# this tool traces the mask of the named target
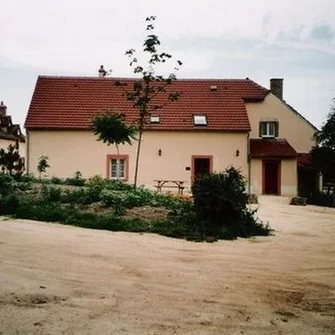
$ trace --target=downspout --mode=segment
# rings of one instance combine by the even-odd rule
[[[29,165],[30,158],[29,160],[30,156],[30,152],[29,148],[30,144],[29,137],[29,132],[30,131],[26,130],[27,135],[26,138],[26,170],[28,175],[30,172],[29,168],[30,164]]]
[[[250,196],[251,190],[251,165],[250,148],[250,133],[248,133],[247,136],[247,153],[248,169],[248,193]]]

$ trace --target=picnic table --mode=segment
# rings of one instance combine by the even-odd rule
[[[178,190],[178,195],[183,195],[183,191],[185,187],[184,185],[184,181],[180,180],[154,180],[156,184],[155,186],[158,192],[162,192],[162,188],[177,188]]]

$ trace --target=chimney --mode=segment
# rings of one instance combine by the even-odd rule
[[[281,78],[274,78],[270,79],[270,91],[277,97],[281,100],[283,100],[283,79]]]
[[[2,100],[0,103],[0,116],[6,116],[7,106],[5,105],[4,104]]]
[[[107,72],[104,68],[104,67],[105,66],[101,65],[99,70],[98,73],[100,78],[102,78],[106,76]]]

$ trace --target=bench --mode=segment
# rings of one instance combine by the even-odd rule
[[[183,195],[184,185],[184,181],[176,180],[155,180],[153,181],[157,184],[155,186],[157,190],[157,192],[161,193],[162,192],[162,188],[177,188],[178,190],[178,195]]]

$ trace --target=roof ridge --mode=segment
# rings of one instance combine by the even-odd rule
[[[121,80],[119,79],[128,80],[140,79],[142,78],[132,77],[114,77],[110,76],[106,77],[88,76],[81,76],[59,75],[38,75],[38,78],[63,79],[82,79],[103,80],[110,79],[108,80],[116,79]],[[268,90],[254,81],[248,78],[185,78],[179,77],[175,80],[180,81],[220,81],[218,82],[229,81],[250,82],[266,90]]]

